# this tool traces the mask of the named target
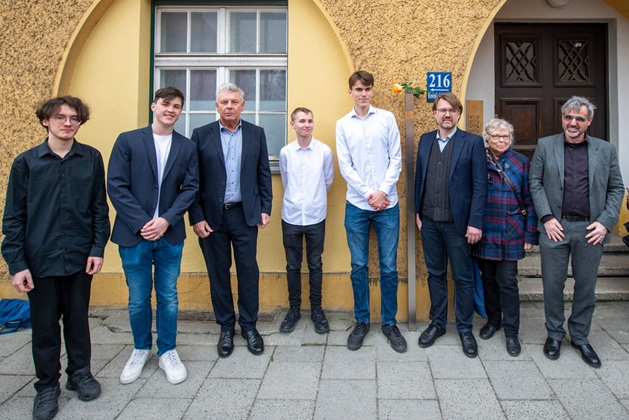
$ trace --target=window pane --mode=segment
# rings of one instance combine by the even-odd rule
[[[190,110],[203,110],[207,111],[215,109],[216,77],[216,70],[190,70]]]
[[[232,70],[230,73],[230,80],[244,91],[245,95],[245,111],[255,111],[256,93],[256,70]]]
[[[193,12],[191,15],[191,52],[196,52],[217,53],[217,13],[213,12]]]
[[[267,140],[268,150],[269,156],[273,156],[278,157],[281,148],[286,142],[286,115],[260,115],[259,118],[260,125],[264,128]]]
[[[204,113],[202,114],[197,113],[193,114],[190,114],[189,118],[190,124],[189,123],[190,130],[189,135],[191,135],[193,130],[200,127],[208,124],[212,122],[216,121],[216,113]]]
[[[178,89],[186,95],[186,70],[161,70],[160,87],[174,87]]]
[[[260,103],[259,107],[260,111],[286,111],[286,70],[260,70]]]
[[[260,22],[261,27],[260,34],[260,53],[287,53],[287,36],[286,13],[261,13]]]
[[[161,14],[161,47],[160,52],[186,52],[187,26],[187,13],[165,12]]]
[[[175,122],[174,130],[180,134],[185,135],[183,136],[188,136],[188,135],[185,131],[185,125],[186,117],[185,113],[182,113],[176,123]]]
[[[230,33],[230,52],[235,53],[256,53],[256,34],[257,30],[256,25],[256,13],[246,12],[231,12]]]

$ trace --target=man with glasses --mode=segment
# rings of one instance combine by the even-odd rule
[[[592,318],[595,307],[595,290],[598,269],[603,251],[603,244],[610,241],[609,233],[616,224],[624,194],[624,188],[615,147],[606,141],[589,136],[586,132],[593,119],[595,106],[585,98],[576,96],[569,99],[561,108],[563,133],[540,139],[533,158],[530,173],[530,189],[539,220],[538,224],[546,326],[548,336],[543,349],[544,355],[551,360],[559,359],[561,345],[566,333],[563,325],[565,320],[563,291],[568,273],[568,263],[571,256],[574,285],[574,295],[571,314],[568,323],[571,345],[579,351],[584,362],[595,368],[601,367],[601,361],[588,341]]]
[[[419,347],[429,347],[446,332],[448,291],[447,278],[447,262],[450,262],[455,290],[455,305],[456,325],[465,355],[471,358],[478,356],[477,344],[472,331],[474,288],[474,273],[470,247],[481,239],[487,192],[487,172],[484,143],[482,137],[458,129],[457,125],[463,109],[460,99],[451,93],[445,93],[437,96],[433,104],[433,114],[438,126],[437,130],[422,135],[419,142],[416,167],[416,189],[415,204],[416,222],[422,238],[424,256],[429,275],[428,282],[431,301],[430,317],[431,323],[421,334],[418,341]]]
[[[57,414],[60,389],[61,318],[67,358],[67,376],[66,389],[76,391],[79,399],[90,402],[101,394],[101,386],[91,373],[91,347],[88,314],[92,277],[102,269],[104,250],[110,231],[104,176],[103,160],[98,150],[75,140],[81,124],[89,120],[90,110],[78,97],[65,96],[46,100],[38,106],[36,114],[48,135],[43,143],[19,155],[13,162],[7,190],[3,221],[4,240],[2,244],[2,254],[8,265],[13,285],[18,292],[28,294],[32,326],[32,350],[37,380],[34,385],[37,392],[33,408],[33,419],[51,419]]]
[[[151,296],[154,287],[156,299],[157,354],[160,368],[165,372],[167,380],[173,384],[182,383],[187,377],[187,371],[176,350],[178,299],[177,285],[184,243],[186,236],[184,215],[194,200],[198,189],[198,168],[196,148],[191,140],[174,131],[174,126],[182,112],[184,97],[181,91],[170,86],[156,90],[151,107],[153,121],[149,126],[120,134],[113,147],[108,168],[108,188],[109,196],[117,213],[112,233],[112,241],[118,245],[129,293],[128,309],[134,344],[134,349],[119,378],[122,384],[129,384],[138,379],[147,360],[151,357],[152,339],[152,317]]]

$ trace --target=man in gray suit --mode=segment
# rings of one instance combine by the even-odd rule
[[[595,286],[604,243],[610,240],[609,233],[616,223],[624,193],[623,183],[615,147],[606,141],[585,134],[592,121],[595,106],[585,98],[576,96],[569,99],[562,107],[562,121],[563,133],[540,139],[534,155],[530,172],[530,187],[536,211],[539,217],[540,247],[546,326],[548,336],[543,349],[545,356],[553,361],[559,358],[561,343],[565,336],[563,292],[567,275],[569,258],[572,254],[572,268],[575,281],[573,305],[568,325],[572,346],[576,348],[588,365],[597,368],[601,366],[601,361],[589,343],[588,338],[595,305]]]

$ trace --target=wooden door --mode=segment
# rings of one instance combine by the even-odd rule
[[[532,158],[538,139],[561,132],[561,107],[568,98],[575,95],[586,97],[596,105],[595,116],[587,134],[604,139],[608,139],[607,90],[607,24],[601,23],[556,24],[522,23],[495,23],[495,111],[497,116],[511,122],[515,129],[514,149]]]

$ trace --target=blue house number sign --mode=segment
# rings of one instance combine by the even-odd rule
[[[426,94],[427,102],[433,102],[438,94],[449,92],[452,92],[452,72],[427,72],[427,80],[426,84],[428,93]]]

